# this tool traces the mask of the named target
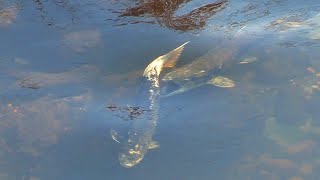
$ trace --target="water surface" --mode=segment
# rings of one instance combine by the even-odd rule
[[[0,156],[0,176],[2,180],[105,179],[265,179],[311,180],[320,178],[319,140],[320,134],[319,112],[320,94],[320,56],[319,49],[320,5],[315,1],[266,0],[259,2],[244,0],[239,1],[179,0],[172,1],[102,0],[79,1],[75,0],[53,0],[13,1],[0,0]],[[142,74],[149,62],[190,40],[177,62],[176,69],[192,62],[209,51],[213,59],[231,53],[223,61],[229,62],[210,72],[209,76],[225,76],[236,82],[234,88],[222,88],[207,84],[173,96],[160,98],[157,126],[152,138],[161,144],[157,149],[149,150],[141,162],[131,168],[121,167],[118,157],[124,145],[111,139],[110,131],[115,130],[122,136],[127,136],[133,124],[145,116],[146,110],[139,116],[131,118],[127,111],[130,106],[146,107],[144,101]],[[256,61],[241,65],[241,61],[249,57],[256,57]],[[115,111],[109,111],[111,106],[117,107]],[[189,81],[196,84],[197,77]]]

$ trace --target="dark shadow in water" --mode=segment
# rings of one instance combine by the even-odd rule
[[[156,1],[154,0],[149,0],[151,1],[138,3],[138,5],[134,7],[127,8],[124,12],[121,12],[120,17],[152,17],[156,20],[152,21],[149,21],[149,23],[158,23],[162,26],[175,30],[184,32],[189,31],[198,30],[202,28],[206,25],[206,21],[212,16],[226,7],[228,1],[226,0],[216,2],[204,5],[185,14],[180,16],[174,16],[175,12],[183,5],[191,1],[192,0],[175,0],[171,1],[161,0]],[[123,25],[140,23],[140,20],[135,22],[131,22],[120,24]]]

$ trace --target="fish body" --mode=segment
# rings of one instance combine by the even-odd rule
[[[140,93],[138,102],[147,108],[147,113],[141,118],[135,119],[132,126],[128,132],[128,138],[123,144],[122,152],[119,155],[119,162],[123,167],[130,168],[140,163],[149,149],[153,149],[160,146],[152,138],[155,132],[158,120],[159,110],[159,94],[160,96],[159,77],[161,72],[163,68],[170,68],[174,66],[185,46],[189,42],[186,42],[177,48],[164,55],[160,56],[152,61],[145,69],[143,75],[143,88]],[[112,136],[116,134],[115,132],[111,132]],[[118,142],[114,136],[111,137]]]

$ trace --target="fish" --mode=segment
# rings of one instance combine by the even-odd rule
[[[142,89],[138,98],[138,102],[146,106],[147,112],[142,118],[138,118],[134,120],[128,132],[127,140],[126,138],[122,143],[119,137],[117,138],[118,133],[111,129],[111,137],[118,143],[122,144],[122,149],[120,153],[118,158],[121,166],[127,168],[131,168],[140,163],[149,149],[154,149],[160,146],[157,142],[153,140],[153,136],[155,132],[159,117],[159,94],[160,96],[159,78],[161,73],[164,68],[170,68],[174,67],[182,52],[184,48],[189,42],[187,42],[173,50],[163,55],[158,57],[151,62],[145,69],[143,73]]]

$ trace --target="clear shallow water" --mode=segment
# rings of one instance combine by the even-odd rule
[[[166,11],[161,10],[161,2],[156,6],[150,3],[143,6],[135,1],[114,1],[92,0],[85,3],[78,1],[0,1],[0,79],[1,116],[0,126],[1,148],[0,179],[182,179],[319,179],[319,114],[318,110],[319,102],[319,38],[319,5],[315,2],[266,1],[259,3],[247,1],[230,1],[209,6],[211,1],[172,2]],[[225,55],[218,52],[220,47],[233,54],[231,60],[211,75],[221,75],[232,79],[237,85],[233,88],[221,88],[210,85],[204,85],[174,96],[162,98],[159,107],[159,116],[153,139],[159,142],[160,147],[149,151],[140,163],[130,169],[120,166],[118,155],[124,146],[111,139],[110,130],[114,129],[124,137],[139,117],[127,120],[127,111],[110,112],[106,106],[114,105],[124,107],[144,101],[141,89],[141,78],[144,68],[154,59],[177,47],[186,41],[190,41],[183,51],[177,64],[177,68],[192,62],[209,51],[218,56]],[[257,61],[242,66],[237,63],[247,57],[257,57]]]

